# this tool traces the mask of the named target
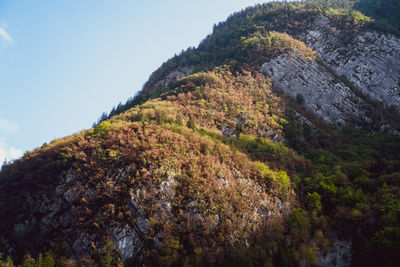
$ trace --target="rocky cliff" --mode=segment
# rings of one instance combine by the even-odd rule
[[[34,261],[29,255],[41,260],[41,254],[52,255],[58,265],[77,264],[107,266],[121,264],[128,266],[199,266],[204,265],[335,266],[397,265],[400,237],[400,159],[399,118],[400,102],[400,36],[357,11],[327,8],[309,0],[304,3],[271,3],[252,7],[229,17],[227,21],[214,27],[214,31],[195,49],[190,49],[164,63],[152,76],[135,98],[113,110],[108,119],[99,123],[93,128],[52,142],[25,154],[22,158],[2,167],[0,174],[0,252],[21,264]]]
[[[400,68],[399,64],[400,56],[400,38],[390,33],[385,34],[376,31],[352,29],[341,29],[331,25],[331,22],[326,17],[322,16],[316,19],[314,29],[300,37],[309,47],[315,50],[322,59],[340,75],[344,76],[355,86],[365,94],[376,100],[381,102],[386,106],[393,106],[400,111]]]

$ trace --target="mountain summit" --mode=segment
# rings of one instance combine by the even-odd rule
[[[214,26],[213,33],[206,37],[197,48],[190,48],[166,62],[152,74],[143,88],[136,96],[105,114],[93,128],[52,142],[25,154],[22,158],[4,166],[0,173],[0,252],[9,256],[2,264],[12,266],[12,261],[23,266],[136,266],[149,265],[198,266],[207,265],[262,266],[394,266],[399,264],[400,242],[400,41],[398,1],[341,1],[272,2],[251,7],[230,16],[226,21]]]

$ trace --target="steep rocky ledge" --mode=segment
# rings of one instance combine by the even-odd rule
[[[400,109],[400,39],[394,35],[372,31],[374,25],[358,24],[352,11],[347,14],[318,11],[302,2],[280,3],[271,2],[238,13],[214,28],[214,33],[206,38],[198,48],[190,49],[162,65],[151,77],[138,95],[113,111],[107,120],[99,122],[92,128],[43,145],[10,164],[5,164],[0,173],[0,267],[4,256],[10,255],[17,264],[30,255],[41,260],[45,252],[53,252],[59,266],[73,266],[60,264],[67,256],[71,261],[91,258],[100,266],[200,266],[398,266],[400,227],[398,222],[400,186],[399,135],[400,120],[396,111]],[[350,127],[332,127],[318,118],[326,122]],[[360,13],[361,18],[370,21]]]
[[[170,84],[173,82],[177,81],[177,80],[189,75],[193,73],[194,67],[192,66],[184,66],[186,67],[181,67],[173,71],[172,71],[162,79],[157,82],[153,87],[156,88],[165,88]]]
[[[369,120],[364,111],[363,106],[365,102],[359,98],[344,84],[338,80],[325,68],[313,59],[305,59],[300,56],[296,52],[292,51],[286,54],[280,55],[263,64],[260,71],[270,77],[274,84],[294,99],[300,94],[304,100],[304,104],[312,111],[328,122],[340,125],[350,122],[368,121]]]
[[[400,63],[400,38],[390,34],[379,33],[375,31],[370,31],[360,30],[356,28],[348,29],[340,29],[332,26],[331,21],[323,16],[319,16],[314,23],[315,26],[313,30],[299,36],[300,40],[304,41],[307,45],[318,53],[319,57],[328,63],[340,75],[344,75],[347,79],[361,90],[365,94],[383,103],[387,106],[394,106],[400,111]]]

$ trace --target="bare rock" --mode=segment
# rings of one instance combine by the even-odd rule
[[[318,53],[319,57],[328,63],[339,75],[343,75],[352,83],[365,94],[383,103],[387,106],[394,106],[400,111],[400,38],[390,34],[386,34],[373,31],[364,31],[354,28],[350,32],[337,29],[331,25],[329,20],[323,16],[319,16],[315,22],[315,28],[299,38]]]
[[[177,69],[171,72],[163,79],[157,82],[154,86],[154,88],[164,88],[166,87],[173,82],[177,81],[177,80],[189,75],[193,73],[194,67],[192,66],[186,66]]]
[[[327,122],[343,125],[348,121],[358,120],[362,117],[367,120],[362,105],[364,104],[362,100],[356,96],[346,85],[339,81],[326,69],[315,60],[305,60],[292,51],[287,54],[280,55],[263,64],[260,71],[269,76],[275,85],[283,90],[288,95],[295,99],[298,94],[302,95],[304,99],[304,105],[310,110],[318,115]]]
[[[352,242],[349,240],[335,240],[328,249],[328,252],[324,255],[320,253],[317,257],[317,262],[319,266],[324,267],[328,267],[341,266],[346,267],[351,266],[352,250]]]

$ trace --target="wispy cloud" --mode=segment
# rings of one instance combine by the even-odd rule
[[[0,169],[4,160],[10,161],[18,158],[22,156],[23,155],[23,151],[8,144],[2,140],[0,140]],[[4,119],[0,117],[0,133],[8,133],[15,132],[19,130],[19,127],[17,123]]]
[[[10,121],[4,119],[0,117],[0,131],[7,132],[15,132],[19,130],[19,127],[17,123]]]
[[[0,27],[0,37],[9,44],[12,44],[13,42],[13,40],[11,36],[7,33],[5,29]]]
[[[23,155],[23,151],[14,147],[10,146],[7,144],[1,141],[0,142],[0,168],[4,161],[5,160],[10,161],[21,157]]]

